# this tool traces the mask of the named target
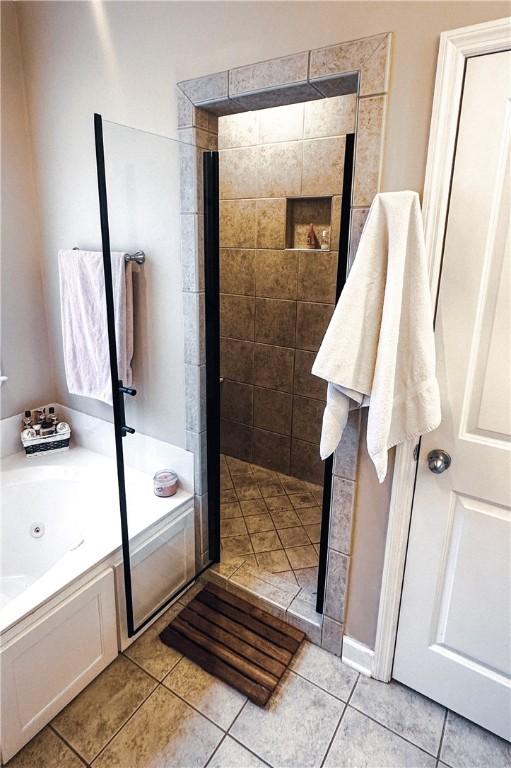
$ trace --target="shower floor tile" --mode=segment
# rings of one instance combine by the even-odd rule
[[[249,556],[259,569],[264,570],[266,581],[272,574],[277,586],[291,585],[299,588],[302,598],[315,603],[317,586],[318,544],[320,540],[322,487],[226,455],[221,455],[221,467],[223,488],[221,499],[221,549],[222,561],[241,555]]]

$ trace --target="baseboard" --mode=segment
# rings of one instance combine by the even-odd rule
[[[372,676],[375,652],[369,647],[350,637],[345,635],[343,639],[342,658],[342,662],[363,674],[370,677]]]

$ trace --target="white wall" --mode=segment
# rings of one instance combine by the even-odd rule
[[[32,156],[20,44],[16,14],[13,3],[1,3],[1,89],[2,93],[1,178],[2,189],[1,204],[2,231],[1,238],[2,263],[1,267],[2,289],[1,314],[1,357],[2,373],[10,378],[1,388],[1,419],[54,400],[55,391],[50,360],[45,310],[42,291],[40,262],[41,242],[38,221],[38,206],[33,177]]]
[[[68,394],[63,359],[57,262],[57,252],[62,248],[101,249],[93,125],[95,110],[117,122],[165,133],[170,117],[163,124],[158,118],[170,100],[164,97],[164,88],[148,108],[155,118],[141,122],[135,76],[129,67],[131,41],[118,40],[114,51],[103,26],[99,22],[102,4],[64,3],[49,6],[50,15],[39,16],[41,3],[21,10],[25,40],[24,49],[36,161],[42,233],[41,251],[44,292],[47,299],[49,332],[51,337],[49,364],[55,375],[56,400],[70,407],[107,420],[112,418],[111,407],[94,400]],[[126,422],[138,430],[184,448],[185,441],[184,366],[181,278],[179,251],[179,204],[178,147],[175,142],[146,133],[118,129],[114,140],[112,127],[104,127],[112,250],[146,250],[148,263],[134,274],[135,301],[134,316],[135,331],[134,384],[139,393],[135,399],[126,398]],[[133,30],[128,11],[119,28]],[[155,69],[162,70],[164,61],[154,62]],[[147,90],[146,81],[140,87]]]
[[[76,243],[100,246],[96,201],[92,117],[95,110],[108,119],[170,136],[176,136],[175,82],[260,60],[387,31],[394,31],[394,43],[384,156],[383,190],[412,189],[422,191],[439,35],[441,31],[506,16],[509,12],[508,2],[383,2],[94,2],[17,2],[22,38],[41,210],[42,235],[45,263],[50,264],[60,246]],[[374,632],[374,608],[378,599],[381,560],[374,560],[371,572],[356,566],[360,553],[356,537],[350,590],[357,593],[360,611],[349,611],[350,633],[371,643]],[[362,512],[369,512],[362,551],[373,550],[376,559],[381,554],[388,509],[388,489],[374,489]],[[370,524],[377,514],[382,525]]]

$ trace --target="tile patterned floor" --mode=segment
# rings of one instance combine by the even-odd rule
[[[8,764],[8,768],[201,768],[375,768],[502,768],[510,766],[511,745],[394,681],[388,685],[361,677],[338,658],[312,644],[304,643],[266,710],[255,706],[238,693],[160,642],[157,635],[199,588],[194,587],[122,654]]]
[[[279,576],[288,583],[301,588],[303,595],[313,599],[316,591],[321,520],[322,487],[227,456],[221,455],[221,542],[222,562],[243,557],[247,563]]]

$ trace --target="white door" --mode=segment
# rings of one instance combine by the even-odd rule
[[[511,739],[511,525],[510,515],[511,475],[510,336],[511,291],[510,242],[511,51],[470,58],[467,63],[447,225],[436,322],[437,368],[442,398],[442,426],[422,439],[413,508],[393,673],[393,677],[507,739]],[[452,459],[451,466],[439,475],[428,469],[427,455],[434,449],[444,449]]]

